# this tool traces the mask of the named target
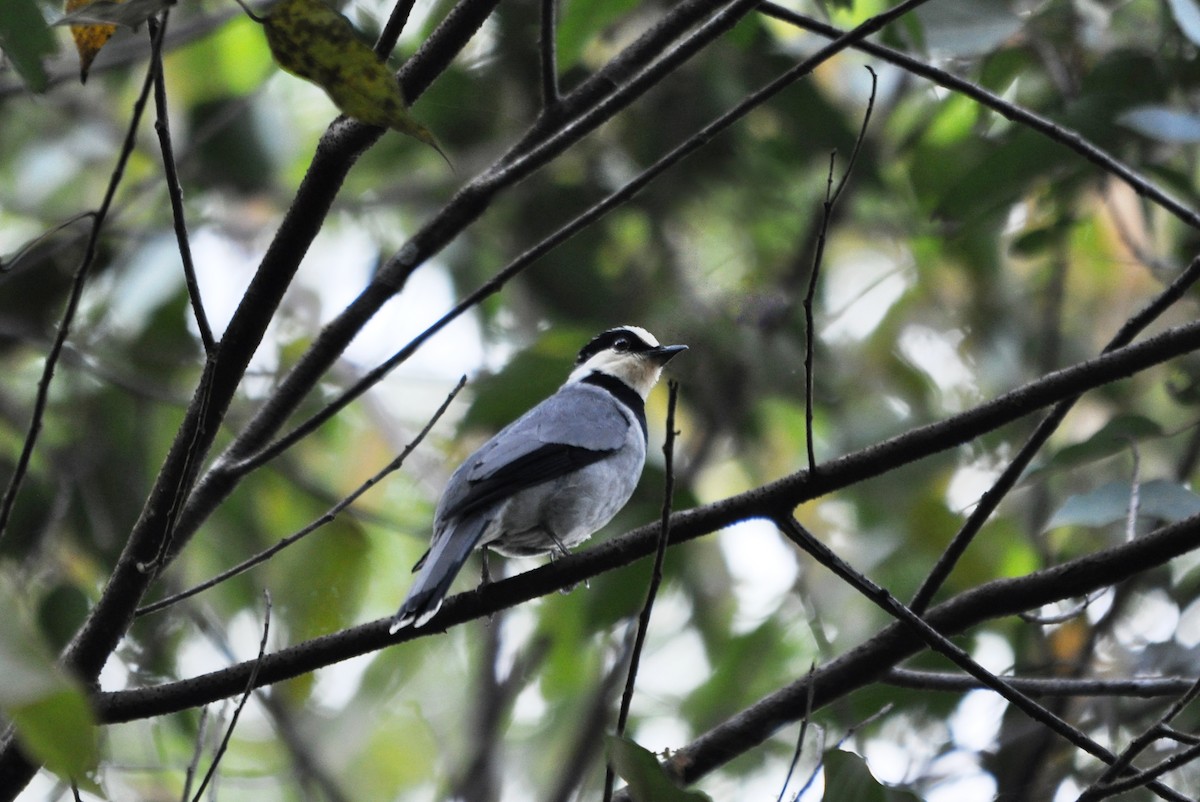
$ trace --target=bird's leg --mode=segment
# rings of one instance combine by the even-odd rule
[[[553,542],[560,556],[568,556],[570,552],[560,539],[551,531],[547,528],[546,533]],[[554,555],[552,554],[550,559],[554,560]]]
[[[550,558],[552,562],[558,557],[562,557],[569,556],[570,552],[560,539],[551,531],[548,528],[544,530],[548,536],[553,542],[557,550],[550,552]],[[564,594],[569,593],[575,589],[576,584],[571,585],[560,589],[560,593]],[[590,587],[588,580],[584,580],[584,588]]]
[[[492,580],[488,562],[489,550],[486,545],[481,548],[481,578],[480,587],[490,584]]]

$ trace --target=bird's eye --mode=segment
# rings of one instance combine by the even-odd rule
[[[614,350],[621,352],[629,350],[630,344],[629,340],[624,337],[619,337],[614,342],[612,346]]]

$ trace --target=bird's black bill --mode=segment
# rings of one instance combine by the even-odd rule
[[[688,346],[684,345],[671,345],[669,346],[658,346],[649,350],[646,354],[654,359],[659,365],[664,365],[681,352],[688,350]]]

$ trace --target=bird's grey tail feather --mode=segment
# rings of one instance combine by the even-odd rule
[[[477,515],[458,522],[453,528],[442,535],[422,559],[419,572],[404,601],[393,619],[390,629],[391,634],[407,626],[422,626],[437,613],[453,581],[472,550],[478,543],[490,520],[489,516]]]

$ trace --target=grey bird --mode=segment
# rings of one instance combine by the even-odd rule
[[[450,478],[436,510],[430,548],[414,567],[419,573],[391,625],[391,633],[408,626],[422,626],[438,612],[452,582],[473,549],[480,546],[508,556],[530,556],[555,552],[564,554],[609,522],[630,498],[642,472],[646,454],[647,430],[644,402],[668,361],[688,347],[684,345],[661,346],[652,334],[636,326],[622,326],[601,333],[583,347],[564,386],[496,434],[458,467]]]

